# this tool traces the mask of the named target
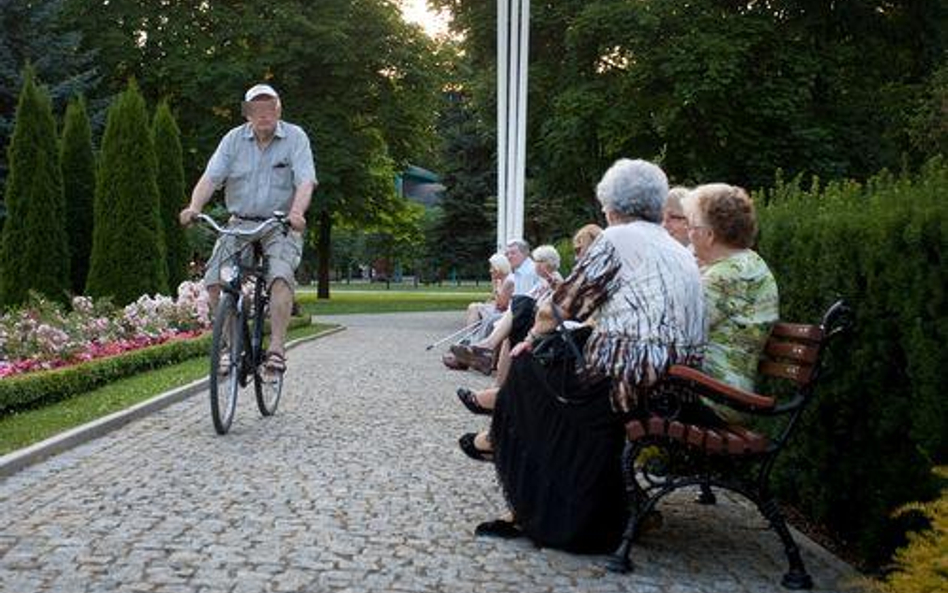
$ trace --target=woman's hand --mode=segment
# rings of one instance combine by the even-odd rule
[[[517,344],[511,349],[510,354],[511,358],[515,358],[526,352],[531,352],[533,348],[532,340],[529,338]]]

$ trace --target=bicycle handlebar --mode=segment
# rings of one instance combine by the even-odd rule
[[[252,229],[233,229],[221,227],[215,220],[206,214],[202,213],[197,214],[194,218],[202,221],[214,230],[220,234],[226,235],[247,237],[255,235],[269,226],[278,223],[285,226],[288,224],[285,213],[278,211],[274,211],[273,216],[264,220],[256,227]]]

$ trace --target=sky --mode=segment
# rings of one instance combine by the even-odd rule
[[[404,19],[410,22],[420,24],[428,34],[430,36],[435,37],[443,34],[447,32],[447,25],[446,18],[428,10],[426,6],[426,0],[402,0],[401,2]]]

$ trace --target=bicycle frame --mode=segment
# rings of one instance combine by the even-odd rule
[[[221,285],[222,291],[231,295],[237,304],[238,320],[245,344],[250,344],[249,348],[244,349],[244,356],[240,366],[239,382],[243,388],[247,386],[253,374],[253,369],[263,363],[263,344],[266,307],[269,301],[269,292],[266,285],[267,262],[259,241],[253,241],[237,250],[232,257],[231,265],[234,272],[230,280]],[[253,294],[252,331],[248,317],[247,295],[243,289],[244,282],[248,275],[254,278]],[[252,263],[248,266],[243,263],[244,250],[251,247],[253,251]]]
[[[239,379],[241,387],[246,387],[252,377],[254,369],[264,362],[263,344],[265,324],[265,313],[270,296],[266,281],[268,265],[261,242],[262,237],[255,236],[271,225],[280,224],[286,227],[285,215],[281,212],[274,212],[274,216],[252,229],[240,231],[223,228],[207,215],[201,213],[197,216],[221,235],[230,235],[240,237],[255,237],[234,252],[230,257],[228,263],[222,262],[222,273],[225,265],[230,265],[232,272],[231,277],[220,285],[223,292],[231,294],[237,304],[238,320],[245,344],[251,345],[244,350],[244,358],[241,362]],[[248,275],[254,277],[253,300],[253,315],[254,325],[251,333],[247,316],[246,295],[243,290],[243,284]],[[243,262],[245,249],[252,248],[252,262],[248,265]]]

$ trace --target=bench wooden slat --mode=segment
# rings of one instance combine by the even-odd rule
[[[713,453],[721,453],[725,448],[725,436],[716,430],[707,428],[704,448]]]
[[[811,377],[813,366],[769,361],[763,361],[759,366],[759,373],[766,376],[788,379],[793,381],[800,385],[807,383]]]
[[[772,327],[771,336],[775,337],[809,341],[810,342],[819,343],[823,337],[823,331],[818,325],[789,323],[785,322],[778,322]]]
[[[648,421],[648,434],[656,436],[664,436],[666,433],[666,422],[663,418],[656,416],[651,416]]]
[[[635,441],[640,439],[646,435],[646,431],[641,421],[637,420],[633,420],[626,424],[626,432],[630,441]]]
[[[791,362],[809,364],[815,363],[819,355],[819,346],[789,341],[782,341],[772,338],[767,343],[765,349],[766,355],[772,358]]]
[[[688,429],[685,436],[687,443],[698,448],[702,448],[704,445],[707,432],[705,428],[693,425],[687,425]]]
[[[741,426],[732,425],[728,427],[729,431],[741,437],[745,448],[745,453],[759,453],[765,450],[769,441],[765,435],[758,433]]]

